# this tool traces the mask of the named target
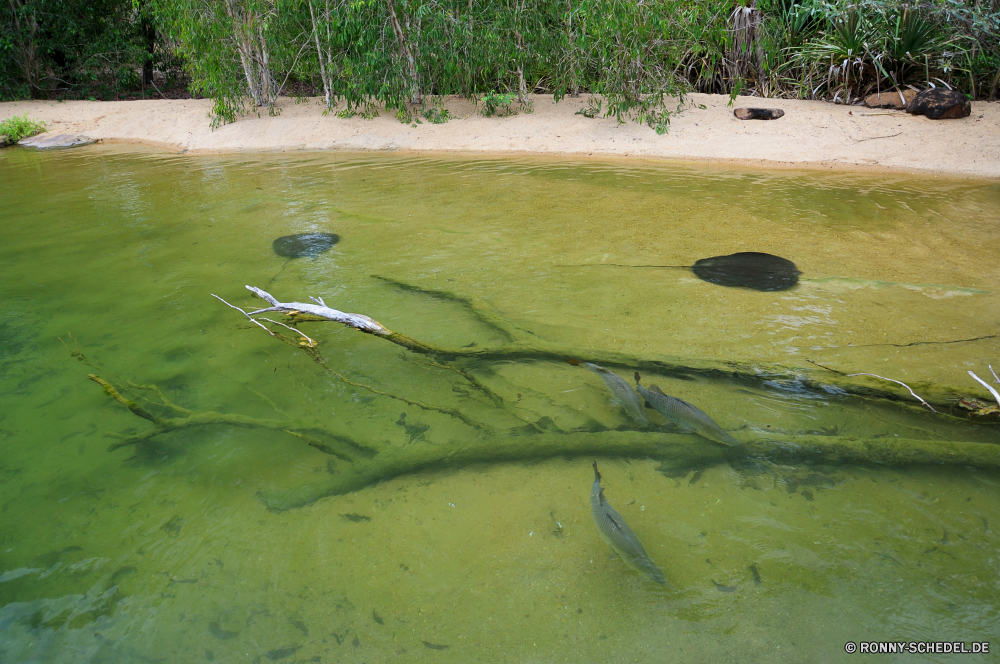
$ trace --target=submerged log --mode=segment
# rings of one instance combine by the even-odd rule
[[[511,362],[548,362],[561,363],[573,359],[623,371],[629,375],[633,372],[650,373],[681,379],[702,378],[710,381],[743,386],[759,386],[765,382],[784,381],[804,389],[831,394],[848,395],[891,402],[906,407],[916,403],[909,391],[895,390],[873,380],[852,380],[850,374],[816,364],[823,371],[758,363],[752,364],[740,361],[687,359],[683,360],[644,358],[614,351],[582,349],[536,339],[530,342],[512,341],[494,347],[448,348],[426,343],[390,329],[362,314],[349,314],[327,307],[322,300],[313,298],[319,306],[296,302],[281,303],[269,293],[248,285],[246,288],[272,305],[268,308],[250,312],[249,316],[270,311],[284,313],[291,318],[292,324],[322,321],[337,322],[378,337],[418,354],[431,356],[442,362],[467,361],[471,367]],[[926,402],[937,410],[948,412],[964,392],[956,388],[926,384],[913,384]],[[498,316],[486,316],[480,313],[477,317],[510,338],[515,336],[516,327],[501,322]],[[471,310],[482,312],[485,308],[448,292],[447,299],[466,303]],[[431,296],[442,297],[445,292],[433,291]],[[407,290],[420,290],[404,284]],[[396,286],[401,283],[385,279]]]
[[[166,417],[155,414],[136,402],[125,398],[113,385],[96,375],[88,373],[88,378],[102,386],[104,393],[127,408],[132,413],[154,424],[154,428],[111,444],[108,451],[114,451],[123,447],[139,444],[161,435],[186,428],[219,425],[249,428],[260,428],[283,432],[297,437],[323,452],[351,462],[374,456],[378,452],[378,448],[357,442],[353,438],[320,425],[309,425],[289,420],[276,420],[210,411],[194,412],[175,405],[165,399],[158,405],[181,416],[179,417]],[[160,391],[154,386],[135,386],[145,389]]]
[[[891,438],[854,438],[838,436],[761,434],[759,438],[743,441],[735,449],[711,443],[693,434],[634,431],[604,431],[597,432],[547,433],[487,439],[468,443],[442,446],[421,443],[402,448],[389,448],[323,481],[285,490],[259,493],[260,499],[269,509],[279,511],[305,506],[325,497],[349,493],[379,482],[419,471],[463,468],[476,464],[533,461],[556,458],[600,457],[653,458],[675,468],[710,465],[740,458],[860,463],[887,466],[925,465],[955,465],[994,469],[1000,468],[1000,445],[966,442],[952,442]]]

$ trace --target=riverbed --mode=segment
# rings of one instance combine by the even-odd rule
[[[944,464],[900,466],[731,453],[724,462],[684,466],[642,456],[554,456],[529,462],[433,465],[291,509],[276,510],[267,497],[347,473],[366,454],[423,447],[446,451],[479,441],[573,432],[597,438],[638,427],[594,373],[565,361],[445,361],[333,323],[308,323],[265,331],[215,297],[249,311],[265,305],[244,288],[255,285],[287,303],[317,297],[334,309],[366,315],[420,343],[468,352],[517,345],[691,366],[691,373],[644,371],[643,380],[701,408],[739,440],[796,435],[1000,444],[996,419],[971,417],[955,405],[960,397],[991,398],[970,376],[1000,368],[999,184],[897,174],[775,171],[634,161],[335,153],[193,156],[134,146],[95,145],[68,151],[5,150],[0,156],[5,205],[0,241],[0,506],[0,651],[8,661],[510,661],[848,661],[847,641],[998,641],[1000,482],[996,470]],[[689,268],[701,258],[759,251],[792,260],[801,273],[791,290],[763,291],[706,283]],[[609,556],[589,512],[594,460],[601,467],[606,497],[629,523],[667,580],[661,586]],[[872,388],[896,390],[895,401],[811,388],[794,377],[824,375],[873,373],[952,400],[948,411],[933,413],[893,384],[870,378]],[[218,424],[184,427],[133,443],[154,425],[113,399],[89,375],[97,376],[141,409],[162,418],[204,413],[293,423],[288,428]],[[301,233],[336,233],[339,241],[326,251],[294,259],[274,253],[274,239]],[[297,433],[322,429],[361,446],[334,453]],[[703,367],[740,367],[741,376],[705,378]],[[652,429],[670,436],[670,423],[648,408]],[[634,384],[625,363],[613,371]]]

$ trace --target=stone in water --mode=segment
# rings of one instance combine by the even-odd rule
[[[722,286],[747,288],[760,291],[776,291],[787,290],[797,285],[800,272],[793,262],[781,257],[759,252],[741,252],[730,255],[713,257],[698,260],[690,269],[702,280]]]
[[[96,143],[95,139],[90,138],[81,134],[50,134],[45,133],[22,139],[17,145],[39,149],[44,149],[76,147]]]
[[[328,250],[339,241],[339,236],[331,233],[304,233],[280,237],[274,240],[272,244],[273,251],[278,255],[288,258],[314,257]]]

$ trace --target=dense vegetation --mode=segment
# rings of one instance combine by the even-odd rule
[[[214,98],[217,121],[231,121],[254,106],[275,111],[276,96],[294,91],[324,95],[329,108],[343,100],[347,113],[371,114],[384,107],[408,121],[416,108],[428,109],[428,96],[452,94],[529,106],[528,93],[548,93],[560,97],[586,91],[601,94],[605,113],[634,118],[662,130],[670,117],[669,100],[686,91],[828,99],[850,103],[870,91],[906,87],[949,86],[977,98],[995,99],[1000,91],[1000,0],[745,0],[737,3],[706,0],[177,0],[7,0],[0,16],[0,98],[117,98],[185,91]]]

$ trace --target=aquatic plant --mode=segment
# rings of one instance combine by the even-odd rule
[[[26,113],[22,116],[14,116],[0,122],[0,136],[6,137],[6,140],[10,143],[15,143],[24,138],[36,135],[45,131],[44,122],[30,119]]]

